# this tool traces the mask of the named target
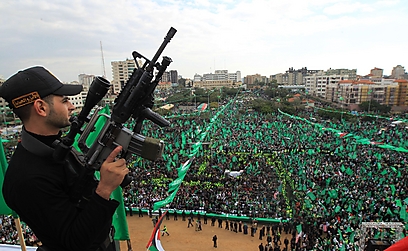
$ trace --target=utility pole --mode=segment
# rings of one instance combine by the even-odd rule
[[[368,115],[370,113],[371,103],[372,98],[372,94],[371,94],[373,90],[374,89],[371,89],[367,92],[369,96],[368,112]]]
[[[100,48],[101,52],[102,64],[103,77],[106,78],[106,73],[105,68],[104,57],[103,52],[102,43],[100,40]]]

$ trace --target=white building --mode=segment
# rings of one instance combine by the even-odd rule
[[[241,73],[242,72],[238,71],[234,73],[228,73],[228,70],[216,70],[215,73],[209,73],[203,74],[202,80],[206,81],[215,80],[223,81],[230,80],[237,82],[238,82],[242,81],[241,77]],[[194,77],[195,80],[197,74]]]
[[[79,84],[82,85],[84,90],[89,90],[89,88],[95,78],[95,75],[79,74],[81,75],[78,75]]]
[[[241,82],[242,80],[241,76],[241,72],[239,71],[238,71],[234,73],[228,73],[228,80],[231,80],[237,82]]]
[[[90,84],[86,84],[87,88],[85,88],[85,84],[82,84],[84,88],[83,88],[82,92],[74,96],[68,96],[69,101],[75,106],[75,111],[78,112],[81,110],[84,104],[89,88]],[[81,83],[77,81],[73,81],[69,83],[66,84],[74,85],[78,85]],[[86,74],[81,74],[77,77],[81,80],[80,76]],[[92,75],[87,75],[90,76]]]
[[[320,72],[306,76],[303,77],[303,79],[306,91],[311,95],[320,97],[325,98],[326,96],[326,87],[330,84],[336,84],[340,81],[342,80],[349,79],[349,75],[326,75],[326,72],[322,71],[320,71]]]
[[[201,75],[197,74],[195,74],[193,79],[194,83],[196,81],[202,81],[203,77]]]
[[[111,90],[111,94],[119,94],[122,89],[125,85],[136,67],[135,61],[132,59],[128,59],[125,61],[113,61],[111,62],[112,70],[112,78],[113,78],[111,82],[112,85]],[[143,65],[141,61],[137,61],[140,67]]]

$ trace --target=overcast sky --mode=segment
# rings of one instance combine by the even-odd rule
[[[176,70],[185,78],[192,78],[196,72],[200,75],[222,69],[232,72],[241,71],[242,77],[258,73],[267,76],[285,72],[289,67],[327,70],[331,68],[357,69],[357,74],[365,75],[374,67],[384,68],[384,74],[389,75],[394,66],[401,65],[408,69],[408,0],[294,0],[288,1],[274,0],[80,0],[1,0],[0,5],[0,74],[6,79],[19,70],[35,65],[42,65],[49,69],[62,81],[74,81],[80,73],[103,75],[102,58],[100,44],[102,42],[105,67],[108,79],[111,80],[111,62],[131,58],[132,51],[136,51],[151,59],[171,26],[179,30],[161,55],[170,57],[174,61],[167,70]]]

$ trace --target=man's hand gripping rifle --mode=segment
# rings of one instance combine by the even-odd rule
[[[73,144],[76,134],[80,134],[78,141],[78,146],[84,154],[84,158],[85,166],[94,171],[99,170],[102,164],[113,149],[120,145],[123,149],[120,157],[127,159],[131,154],[135,154],[143,158],[153,161],[161,157],[164,146],[164,142],[158,139],[144,136],[140,134],[143,122],[146,119],[150,120],[161,127],[169,126],[169,122],[158,114],[151,110],[154,104],[154,91],[162,76],[166,69],[172,61],[169,57],[164,56],[160,64],[157,61],[164,49],[176,32],[176,29],[170,28],[163,42],[153,58],[149,60],[137,52],[132,53],[137,67],[133,72],[123,89],[115,100],[111,116],[104,114],[99,114],[100,108],[95,109],[93,115],[89,118],[88,116],[93,107],[104,97],[110,87],[110,83],[105,79],[98,77],[92,82],[85,104],[78,117],[71,118],[71,126],[70,131],[60,144],[60,150],[68,148]],[[91,132],[95,131],[95,125],[101,116],[106,117],[106,122],[95,140],[90,147],[87,146],[86,141]],[[132,131],[122,125],[131,117],[135,119],[136,125]],[[132,181],[127,175],[121,185],[123,187],[127,185]],[[66,154],[66,152],[56,150],[55,156],[61,155]],[[138,59],[145,59],[143,66],[139,66]],[[157,69],[157,73],[154,77],[154,69]],[[88,123],[84,129],[83,126],[86,121]]]

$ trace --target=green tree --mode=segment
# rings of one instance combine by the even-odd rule
[[[383,114],[388,114],[391,110],[392,107],[387,105],[382,105],[378,102],[376,100],[373,100],[369,101],[365,101],[360,104],[359,103],[359,107],[362,111],[371,112],[377,112]]]

